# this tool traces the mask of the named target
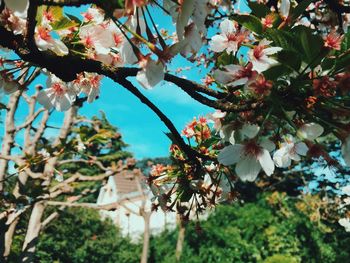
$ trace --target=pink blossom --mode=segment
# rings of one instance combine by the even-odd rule
[[[244,85],[251,81],[255,79],[257,75],[257,72],[252,70],[254,64],[250,63],[249,62],[246,66],[236,65],[230,64],[232,65],[227,65],[222,68],[225,70],[216,70],[214,73],[214,78],[220,83],[228,85],[233,87],[241,85]]]
[[[137,73],[136,80],[146,89],[151,89],[161,81],[163,80],[165,75],[164,70],[164,64],[159,61],[157,62],[148,57],[139,63],[142,69]]]
[[[77,94],[73,87],[72,87],[61,80],[54,75],[50,75],[47,81],[47,88],[40,91],[37,97],[38,102],[44,106],[45,108],[49,110],[54,107],[57,111],[64,111],[68,110],[76,99]]]
[[[92,102],[99,96],[100,92],[100,82],[102,78],[103,77],[99,75],[94,73],[83,73],[78,76],[77,80],[74,81],[73,84],[76,89],[88,96],[87,102],[91,103]]]
[[[225,50],[226,50],[227,53],[235,52],[237,51],[240,44],[246,40],[247,36],[247,32],[243,31],[244,32],[237,31],[237,24],[233,21],[226,19],[221,22],[220,27],[221,33],[217,35],[213,36],[209,44],[210,45],[209,47],[212,51],[217,52],[221,52]]]
[[[282,48],[280,47],[269,47],[267,46],[273,42],[265,39],[264,39],[259,42],[260,43],[248,52],[249,58],[253,65],[253,70],[258,71],[256,72],[260,73],[266,70],[272,66],[278,64],[278,61],[270,57],[270,55],[272,55],[282,50]]]
[[[50,50],[60,56],[66,55],[70,52],[66,46],[61,40],[53,38],[50,33],[51,33],[49,29],[46,27],[42,26],[38,26],[35,31],[35,39],[38,49],[43,51]]]

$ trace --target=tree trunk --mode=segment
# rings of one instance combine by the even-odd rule
[[[184,223],[180,220],[179,225],[179,231],[177,241],[175,254],[177,263],[178,262],[180,262],[180,260],[183,248],[183,245],[185,237],[185,227]]]
[[[24,263],[29,263],[33,262],[34,258],[34,254],[38,240],[39,235],[41,228],[41,221],[45,208],[45,204],[42,202],[37,202],[34,206],[31,214],[23,246],[22,251],[20,262]]]
[[[15,130],[14,117],[22,92],[23,91],[17,91],[11,95],[9,102],[7,106],[9,109],[7,113],[6,112],[5,124],[5,128],[4,135],[2,139],[1,155],[10,155],[12,147],[13,147],[14,141]],[[2,159],[0,159],[0,195],[4,191],[3,187],[3,183],[5,178],[8,166],[8,160]]]
[[[14,233],[20,217],[17,217],[10,225],[7,230],[5,234],[5,249],[3,254],[5,259],[10,255],[11,249],[12,244],[13,240]]]
[[[147,263],[148,259],[149,244],[150,238],[150,220],[151,212],[148,212],[144,211],[143,216],[145,225],[144,230],[143,241],[143,245],[142,254],[140,262],[143,263]]]

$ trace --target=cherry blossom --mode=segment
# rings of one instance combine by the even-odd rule
[[[5,9],[0,13],[0,22],[3,23],[7,30],[11,31],[16,35],[24,34],[26,31],[26,17],[22,15],[16,15],[14,12],[7,8],[3,8]]]
[[[142,68],[137,74],[136,78],[139,83],[146,89],[150,89],[152,88],[161,81],[163,80],[165,75],[164,70],[164,66],[161,62],[157,62],[148,57],[141,61],[141,68]]]
[[[277,167],[285,168],[291,165],[291,161],[297,161],[297,162],[301,160],[301,156],[306,156],[306,154],[308,150],[308,148],[304,142],[296,142],[295,138],[292,135],[288,134],[284,136],[284,140],[285,141],[280,144],[280,148],[274,153],[273,158],[274,161]]]
[[[235,22],[228,19],[226,19],[221,22],[220,27],[221,33],[212,37],[209,46],[210,49],[215,52],[221,52],[225,50],[226,50],[227,53],[235,52],[237,51],[240,44],[245,41],[247,37],[247,33],[244,31],[241,32],[236,29],[237,25]]]
[[[79,32],[79,36],[82,42],[87,49],[92,49],[98,54],[107,54],[111,52],[111,47],[113,47],[115,43],[114,38],[111,32],[103,25],[88,24],[81,27]]]
[[[89,7],[86,12],[81,13],[81,14],[84,18],[84,22],[87,23],[91,22],[97,24],[101,24],[104,20],[104,14],[102,10],[97,8]]]
[[[235,170],[239,178],[243,181],[254,181],[257,177],[262,168],[269,177],[274,171],[274,163],[270,155],[269,151],[274,149],[272,148],[273,143],[269,141],[262,141],[258,142],[254,140],[250,140],[242,144],[236,144],[228,146],[221,150],[218,156],[219,162],[226,166],[236,164]]]
[[[208,120],[214,123],[214,129],[217,131],[221,129],[222,125],[222,120],[226,115],[227,113],[220,110],[217,110],[213,113],[208,115]]]
[[[201,35],[197,27],[194,23],[192,23],[186,27],[184,35],[185,37],[183,41],[181,43],[182,48],[181,49],[181,55],[185,57],[189,54],[193,54],[196,55],[198,51],[199,51],[203,44],[202,36]]]
[[[227,65],[222,68],[225,70],[215,70],[214,74],[214,78],[219,82],[226,85],[234,87],[247,84],[248,82],[253,80],[257,76],[257,72],[252,70],[253,65],[251,64],[253,63],[248,63],[245,67],[240,65],[230,64],[232,65]]]
[[[29,6],[29,0],[22,0],[18,1],[14,0],[4,0],[5,4],[5,6],[13,12],[15,16],[23,18],[26,18],[27,16],[27,10]]]
[[[298,129],[297,134],[301,139],[304,139],[312,141],[316,139],[322,135],[324,131],[324,128],[320,125],[316,123],[306,123],[308,124],[304,124]]]
[[[265,139],[256,140],[255,138],[259,130],[259,126],[255,125],[246,124],[241,130],[243,137],[247,137],[248,140],[243,141],[241,144],[235,144],[227,146],[219,152],[218,157],[218,161],[222,164],[227,166],[236,164],[235,170],[239,178],[243,181],[254,181],[257,177],[262,168],[269,177],[273,173],[275,168],[274,163],[271,157],[269,152],[273,151],[275,147],[273,143],[269,140]]]
[[[272,42],[265,39],[264,39],[259,42],[260,43],[248,52],[248,53],[250,60],[253,65],[253,70],[258,71],[256,72],[260,73],[277,64],[278,64],[278,61],[270,57],[270,55],[276,54],[278,52],[282,50],[282,48],[280,47],[268,47]]]
[[[290,0],[282,0],[281,3],[280,7],[279,8],[279,13],[282,18],[282,19],[286,20],[288,18],[290,10]]]
[[[70,52],[69,51],[67,47],[61,40],[53,38],[51,35],[50,29],[46,27],[42,26],[38,26],[35,30],[35,39],[38,49],[43,51],[50,50],[57,54],[57,55],[62,56],[66,55]]]
[[[341,49],[341,43],[344,37],[345,36],[340,35],[337,33],[333,31],[332,30],[324,39],[324,46],[332,49],[339,50]]]
[[[219,134],[221,139],[222,139],[226,142],[230,142],[231,144],[235,144],[235,129],[233,125],[229,124],[226,125],[225,125],[220,129],[220,133]]]
[[[49,110],[54,107],[57,111],[65,111],[69,109],[75,100],[77,94],[74,88],[71,87],[71,85],[68,85],[60,79],[54,75],[50,75],[47,81],[47,88],[40,91],[37,97],[38,102],[44,106],[45,108]]]
[[[270,93],[273,86],[273,85],[272,81],[266,80],[264,76],[261,74],[259,75],[258,75],[254,81],[252,81],[245,86],[245,90],[246,92],[250,92],[253,95],[259,97],[268,96]]]
[[[99,75],[94,73],[84,73],[80,75],[79,75],[76,81],[73,82],[76,89],[81,91],[81,93],[83,93],[88,96],[87,100],[90,104],[92,102],[99,96],[100,92],[100,81],[102,77],[102,76]]]

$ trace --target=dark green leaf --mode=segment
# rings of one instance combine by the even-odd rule
[[[253,14],[259,18],[263,18],[264,17],[271,12],[269,8],[265,5],[257,2],[248,1],[248,5],[251,10],[252,10],[252,14]]]
[[[232,17],[234,18],[233,19],[246,28],[258,34],[261,34],[263,30],[263,27],[259,18],[255,16],[251,15],[236,15]]]

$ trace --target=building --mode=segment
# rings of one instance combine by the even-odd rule
[[[137,169],[137,172],[130,170],[124,170],[119,173],[108,178],[107,184],[100,189],[99,195],[97,201],[97,205],[104,205],[117,202],[119,205],[117,210],[111,211],[101,211],[101,215],[103,218],[110,217],[114,223],[121,228],[122,234],[125,236],[130,236],[133,241],[138,240],[145,230],[145,217],[143,211],[151,215],[150,216],[149,225],[151,234],[156,234],[166,229],[174,229],[176,225],[176,213],[172,212],[163,212],[160,208],[156,211],[151,211],[152,201],[153,195],[145,183],[145,176],[143,175]]]

